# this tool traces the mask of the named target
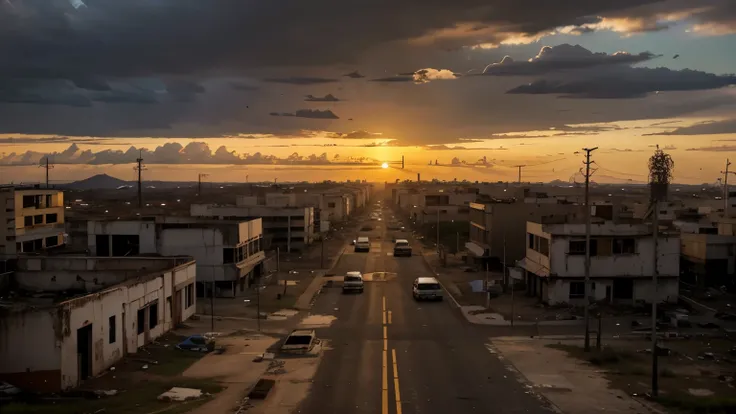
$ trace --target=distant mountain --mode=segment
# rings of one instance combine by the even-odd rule
[[[135,183],[126,181],[104,174],[99,174],[82,180],[73,182],[59,187],[78,190],[101,189],[115,189],[122,186],[132,185]]]

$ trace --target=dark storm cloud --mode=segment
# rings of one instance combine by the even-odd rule
[[[558,94],[566,97],[606,99],[639,98],[651,93],[656,93],[670,91],[690,91],[716,89],[731,85],[736,83],[736,75],[717,75],[699,71],[689,70],[673,70],[666,68],[636,68],[626,67],[619,70],[603,71],[590,71],[583,74],[577,74],[569,79],[541,79],[512,89],[506,92],[512,94]]]
[[[301,0],[282,0],[266,2],[255,0],[208,2],[197,0],[97,0],[85,2],[86,7],[76,8],[66,1],[0,2],[0,74],[48,77],[74,77],[87,74],[124,77],[169,74],[202,74],[217,70],[234,73],[256,67],[320,65],[353,61],[363,50],[388,42],[419,38],[435,33],[433,42],[446,47],[499,41],[513,35],[535,35],[562,26],[574,25],[593,16],[602,16],[636,6],[658,3],[658,0],[569,0],[550,8],[548,0],[461,0],[454,2],[431,2],[415,0],[364,2],[345,8],[336,0],[315,0],[307,8]],[[453,30],[464,24],[472,29],[443,38],[441,30]],[[378,21],[382,23],[379,31],[374,24]]]
[[[331,94],[328,94],[323,97],[316,97],[312,95],[306,95],[305,99],[304,100],[308,102],[336,102],[340,101],[340,99]]]
[[[81,89],[96,91],[108,91],[112,89],[107,82],[103,79],[96,77],[87,77],[83,78],[72,79],[73,84],[77,87]]]
[[[339,117],[330,110],[322,110],[302,109],[297,111],[294,113],[282,113],[274,112],[270,113],[271,116],[294,117],[306,118],[319,119],[339,119]]]
[[[319,84],[332,83],[337,82],[337,79],[326,78],[308,77],[290,77],[286,78],[268,78],[263,80],[266,82],[275,83],[279,83],[297,85],[312,85]]]
[[[491,64],[485,67],[482,74],[488,76],[508,76],[531,75],[540,75],[563,70],[587,69],[601,66],[622,65],[629,65],[653,59],[658,56],[648,52],[644,52],[634,55],[624,52],[618,52],[613,54],[599,53],[594,53],[579,45],[562,44],[554,47],[546,46],[542,47],[539,53],[527,61],[515,61],[509,56],[504,57],[500,62]]]

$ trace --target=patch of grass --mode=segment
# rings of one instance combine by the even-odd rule
[[[654,400],[666,407],[673,408],[693,413],[726,414],[730,414],[736,411],[736,397],[721,397],[717,396],[703,397],[697,397],[682,393],[658,397]]]
[[[99,411],[105,414],[146,414],[163,410],[168,414],[175,413],[184,413],[210,400],[209,398],[183,402],[165,402],[157,400],[157,396],[173,387],[196,388],[210,394],[214,394],[222,390],[222,386],[217,382],[211,380],[191,379],[183,379],[167,381],[151,381],[131,383],[116,396],[97,399],[74,399],[51,402],[25,403],[12,403],[3,407],[2,414],[92,414]]]

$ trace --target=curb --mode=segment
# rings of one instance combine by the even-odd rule
[[[446,287],[439,279],[439,277],[437,279],[440,285],[457,308],[459,309],[462,307],[459,303]],[[424,253],[420,253],[427,268],[431,272],[436,276],[439,276],[439,273],[435,270],[429,262],[425,254]],[[468,322],[471,322],[467,318],[463,312],[463,315]]]
[[[710,312],[716,313],[718,311],[716,310],[717,309],[711,308],[696,301],[688,297],[679,294],[679,298],[683,299],[685,301],[695,307],[701,308],[706,310]]]

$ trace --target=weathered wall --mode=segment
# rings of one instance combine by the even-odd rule
[[[18,312],[0,316],[0,381],[6,381],[19,387],[47,390],[59,389],[61,377],[60,371],[61,353],[54,335],[55,309],[41,311]]]
[[[97,255],[97,250],[96,241],[97,235],[139,235],[139,250],[140,254],[152,254],[156,253],[156,224],[152,221],[89,221],[87,230],[88,238],[88,247],[92,255]]]

